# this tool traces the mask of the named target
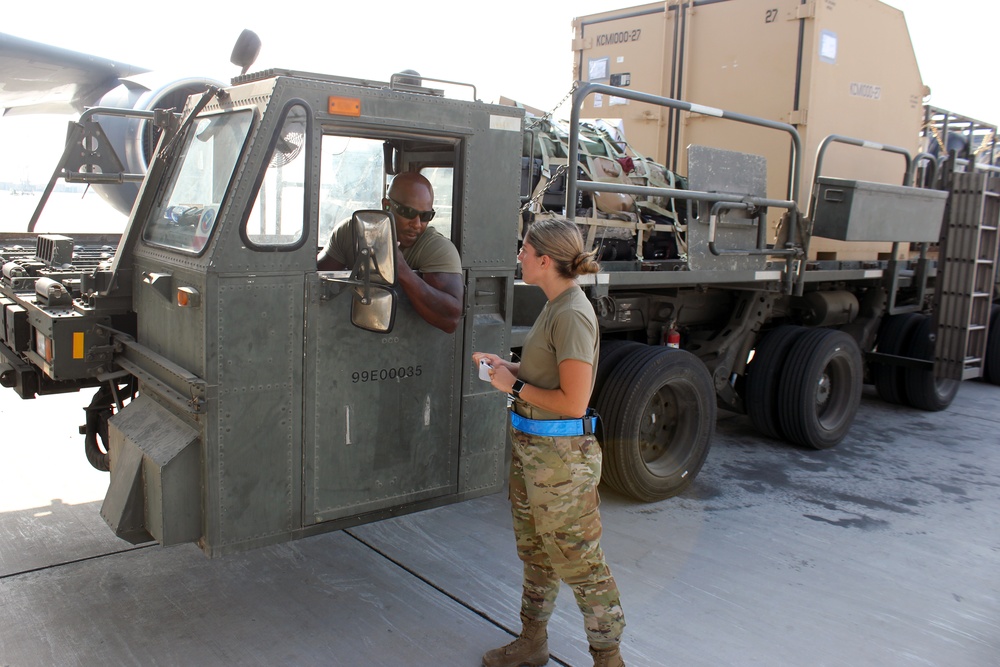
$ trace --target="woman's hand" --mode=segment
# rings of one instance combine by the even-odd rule
[[[472,356],[476,364],[480,364],[484,359],[491,368],[489,372],[491,385],[495,388],[506,393],[510,393],[519,369],[519,364],[515,364],[504,359],[495,354],[482,352],[475,352]]]
[[[495,369],[507,363],[502,358],[495,354],[483,352],[474,352],[472,357],[476,364],[480,364],[483,359],[486,359],[487,363]]]
[[[512,390],[513,384],[516,378],[506,366],[501,365],[490,370],[491,381],[491,385],[495,388],[501,391],[509,394]]]

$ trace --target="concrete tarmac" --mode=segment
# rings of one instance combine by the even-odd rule
[[[623,595],[628,624],[622,651],[629,666],[896,666],[983,667],[1000,664],[1000,387],[966,381],[949,410],[933,414],[883,403],[868,386],[856,423],[843,443],[828,451],[808,451],[757,435],[745,416],[723,414],[706,465],[689,490],[677,498],[646,505],[603,490],[604,548]],[[0,469],[0,667],[158,665],[168,666],[291,665],[476,666],[485,650],[507,642],[517,630],[520,571],[504,494],[231,556],[209,560],[193,545],[168,548],[130,545],[115,538],[98,514],[108,478],[87,465],[77,430],[89,395],[76,394],[23,401],[7,390],[0,393],[3,465]],[[565,586],[550,631],[551,665],[590,666],[579,612]]]

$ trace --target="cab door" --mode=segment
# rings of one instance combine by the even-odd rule
[[[461,333],[447,334],[427,324],[415,311],[401,288],[397,288],[396,318],[391,333],[381,334],[360,329],[351,324],[352,288],[314,273],[306,278],[305,391],[305,427],[303,459],[303,521],[305,525],[351,517],[455,494],[458,486],[459,442]],[[385,184],[382,140],[325,136],[322,151],[319,238],[324,242],[333,226],[358,209],[379,207]]]
[[[351,324],[352,289],[322,281],[315,274],[307,280],[307,320],[305,386],[304,524],[348,517],[456,493],[458,476],[459,371],[456,361],[462,349],[457,334],[445,334],[422,320],[399,289],[395,324],[390,334],[378,334],[358,329]]]

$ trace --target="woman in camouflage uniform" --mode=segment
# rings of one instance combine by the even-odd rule
[[[625,623],[617,588],[600,547],[601,526],[598,491],[602,453],[593,432],[594,419],[586,413],[596,374],[599,349],[599,330],[592,305],[574,280],[578,275],[596,273],[600,268],[590,253],[584,253],[582,237],[575,224],[561,218],[536,221],[528,230],[519,256],[524,281],[541,287],[548,300],[525,340],[520,363],[509,362],[494,354],[478,352],[472,356],[478,364],[484,358],[490,366],[491,386],[515,396],[511,415],[512,461],[510,475],[510,495],[518,554],[525,566],[521,607],[522,632],[514,642],[484,654],[483,667],[539,666],[549,662],[546,625],[553,611],[561,580],[572,588],[583,619],[595,666],[624,666],[618,647]]]

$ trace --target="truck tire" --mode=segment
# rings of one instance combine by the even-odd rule
[[[766,333],[755,348],[754,355],[747,367],[744,391],[744,403],[747,414],[757,431],[768,437],[781,439],[785,437],[781,429],[779,415],[778,386],[783,366],[789,350],[796,340],[807,330],[803,327],[790,325],[781,325]]]
[[[950,406],[960,387],[960,381],[952,379],[940,379],[935,377],[932,369],[904,368],[904,385],[907,401],[913,407],[928,411],[941,411]],[[917,359],[934,360],[934,343],[931,318],[924,316],[915,330],[906,355]]]
[[[616,339],[601,342],[597,373],[591,399],[591,406],[596,408],[596,400],[610,373],[630,352],[646,346],[640,342]]]
[[[988,382],[995,385],[1000,385],[1000,305],[993,305],[991,311],[990,322],[988,330],[988,334],[986,352],[984,362],[984,379]]]
[[[641,501],[652,502],[675,496],[688,487],[704,464],[714,432],[717,408],[713,380],[701,360],[684,350],[654,346],[633,350],[611,370],[596,402],[601,419],[598,435],[603,451],[602,479],[610,488]]]
[[[908,349],[915,330],[925,316],[915,313],[906,313],[887,317],[881,324],[877,339],[877,352],[894,355],[902,355]],[[877,392],[884,401],[895,404],[906,404],[904,369],[900,366],[875,362],[871,365],[870,373]]]
[[[835,446],[846,436],[859,407],[862,387],[863,366],[859,346],[851,336],[839,330],[822,328],[808,331],[797,339],[790,350],[782,372],[778,389],[781,428],[787,439],[797,444],[816,449],[825,449]]]

